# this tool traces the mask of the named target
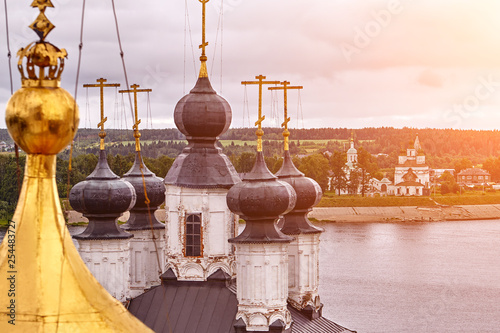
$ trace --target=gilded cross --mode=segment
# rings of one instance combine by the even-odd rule
[[[136,89],[140,87],[140,86],[136,84],[134,84],[129,88],[133,88],[132,89],[126,90],[119,90],[119,93],[129,93],[133,92],[134,94],[134,110],[135,116],[133,128],[136,147],[136,151],[140,152],[140,144],[139,139],[141,135],[139,131],[139,129],[138,125],[139,125],[141,121],[138,117],[137,97],[137,93],[140,92],[150,92],[153,90],[151,89]]]
[[[287,91],[290,89],[296,89],[298,90],[303,89],[303,86],[289,86],[290,82],[286,81],[280,82],[280,84],[284,87],[270,87],[267,89],[272,90],[283,90],[284,92],[284,122],[280,125],[285,128],[284,129],[283,133],[284,139],[284,150],[289,150],[289,145],[288,138],[290,134],[288,130],[288,122],[290,122],[290,117],[288,117],[287,108]]]
[[[199,77],[208,77],[208,74],[206,66],[207,57],[205,51],[206,51],[206,47],[210,43],[206,42],[205,24],[206,20],[206,3],[210,2],[208,1],[210,0],[199,0],[200,3],[202,3],[202,44],[198,45],[200,46],[198,47],[202,49],[202,54],[200,57],[201,65],[200,70]]]
[[[54,7],[50,0],[34,0],[31,5],[31,7],[39,7],[37,8],[41,11],[44,11],[46,7]]]
[[[262,137],[264,133],[262,129],[262,121],[266,118],[262,114],[262,86],[265,84],[279,84],[281,81],[264,81],[266,78],[266,76],[260,75],[255,77],[258,81],[243,81],[240,83],[244,85],[251,84],[259,84],[259,94],[258,115],[258,119],[255,123],[256,126],[258,126],[258,130],[255,132],[258,138],[257,145],[257,151],[262,151]]]
[[[104,150],[104,138],[106,137],[106,133],[104,130],[104,124],[107,120],[107,117],[104,117],[104,87],[118,87],[121,85],[119,84],[106,84],[107,80],[108,79],[100,78],[96,80],[99,84],[84,84],[83,87],[99,87],[100,89],[100,118],[101,120],[97,126],[99,129],[99,126],[101,130],[99,134],[100,140],[100,150]]]
[[[39,8],[40,12],[38,16],[33,23],[29,26],[39,37],[42,42],[50,32],[55,27],[48,19],[44,14],[46,7],[54,7],[50,0],[34,0],[30,6],[34,8]]]

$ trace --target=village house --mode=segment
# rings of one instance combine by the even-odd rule
[[[457,183],[460,185],[483,185],[486,183],[491,181],[491,176],[489,172],[483,169],[477,168],[468,168],[459,172],[457,176]]]

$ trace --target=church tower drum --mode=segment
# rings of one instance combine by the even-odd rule
[[[134,109],[135,121],[133,126],[135,142],[135,162],[129,171],[122,178],[131,183],[135,190],[137,197],[136,203],[130,211],[130,216],[126,224],[122,225],[121,228],[134,235],[130,242],[130,296],[135,297],[155,285],[159,285],[164,259],[164,240],[165,226],[156,219],[154,213],[165,200],[165,188],[162,180],[147,168],[143,161],[141,153],[139,125],[141,121],[138,117],[137,98],[137,92],[148,92],[152,89],[138,89],[139,85],[133,84],[129,90],[120,90],[119,93],[134,93]]]
[[[15,295],[9,295],[10,283],[0,282],[0,303],[4,305],[0,311],[0,332],[7,332],[146,332],[152,332],[106,292],[91,274],[80,257],[73,243],[62,214],[56,183],[56,155],[71,142],[77,130],[79,119],[77,105],[72,96],[59,85],[67,52],[44,40],[54,26],[45,15],[45,9],[54,7],[50,0],[36,0],[30,5],[39,9],[40,13],[31,26],[40,39],[19,51],[18,68],[22,76],[22,87],[14,93],[7,105],[5,116],[7,127],[12,138],[27,154],[24,178],[17,206],[8,230],[15,232],[14,239],[6,236],[0,247],[0,272],[3,277],[15,277]],[[12,304],[15,299],[15,322],[6,304]],[[12,243],[13,239],[15,246],[15,263],[12,263]],[[122,203],[127,208],[132,198],[130,194],[128,203]]]
[[[80,212],[90,220],[86,229],[82,233],[72,236],[77,240],[80,255],[92,273],[96,278],[111,295],[120,301],[124,301],[130,297],[130,280],[129,276],[130,270],[129,262],[130,240],[133,235],[122,230],[117,224],[117,220],[122,213],[133,207],[136,201],[136,194],[132,185],[112,172],[107,161],[104,140],[106,133],[104,129],[105,118],[103,103],[101,103],[101,120],[99,124],[101,130],[99,134],[100,140],[100,147],[98,163],[93,172],[83,181],[75,185],[71,190],[69,196],[70,203],[74,210]],[[90,87],[99,87],[101,91],[101,102],[103,98],[103,87],[118,86],[120,84],[105,84],[106,80],[102,78],[97,80],[98,84],[83,85]]]
[[[241,181],[233,166],[227,157],[217,145],[218,136],[226,132],[230,125],[232,116],[231,108],[226,100],[217,94],[211,85],[207,74],[205,48],[208,44],[205,40],[205,6],[208,0],[199,0],[202,4],[203,31],[201,49],[202,49],[200,74],[194,88],[176,104],[174,115],[175,125],[187,137],[188,145],[175,161],[165,178],[166,194],[165,208],[166,212],[166,247],[167,269],[172,267],[179,280],[204,280],[216,270],[220,268],[230,275],[234,275],[233,267],[234,257],[232,246],[226,241],[237,234],[237,217],[227,208],[226,197],[229,188]]]
[[[319,201],[322,195],[322,190],[318,183],[312,179],[307,177],[295,167],[291,158],[288,144],[290,133],[288,129],[289,118],[287,112],[287,89],[302,89],[302,86],[289,86],[290,81],[281,82],[282,87],[272,87],[268,90],[284,90],[284,120],[282,124],[284,141],[284,158],[282,167],[276,174],[278,179],[291,185],[298,196],[294,209],[282,217],[279,224],[283,233],[294,238],[288,248],[288,301],[293,307],[302,312],[312,320],[321,316],[322,308],[318,291],[319,283],[319,239],[323,229],[314,226],[306,216]]]
[[[229,207],[235,214],[239,214],[246,222],[245,228],[239,236],[228,240],[235,245],[237,273],[237,288],[238,310],[236,317],[235,332],[240,333],[255,331],[289,333],[292,329],[291,312],[287,309],[288,289],[288,247],[293,238],[281,232],[276,223],[280,215],[288,213],[294,208],[297,198],[293,187],[288,183],[281,181],[268,170],[264,160],[262,141],[263,132],[261,124],[265,118],[262,114],[261,107],[262,85],[273,81],[264,81],[265,77],[261,75],[256,77],[257,81],[245,81],[241,84],[259,84],[259,108],[257,124],[257,153],[255,165],[242,181],[231,188],[227,196],[227,202]]]

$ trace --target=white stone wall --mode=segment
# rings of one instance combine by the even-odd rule
[[[283,321],[288,329],[291,324],[291,315],[287,308],[288,288],[288,243],[254,244],[243,244],[239,243],[235,245],[237,262],[236,266],[237,274],[237,288],[238,310],[236,317],[237,320],[242,318],[246,325],[247,331],[266,331],[272,323],[279,319]]]
[[[398,196],[422,196],[423,194],[423,187],[409,186],[395,186],[395,195]]]
[[[421,167],[411,167],[412,171],[416,174],[421,183],[425,186],[429,185],[430,180],[429,171],[429,167],[427,166],[423,166]],[[396,166],[395,169],[394,184],[396,185],[401,182],[403,182],[403,175],[407,173],[410,167],[404,167]]]
[[[172,266],[179,280],[188,280],[203,281],[216,270],[220,268],[228,274],[234,277],[234,253],[232,245],[227,240],[236,236],[238,219],[228,208],[226,202],[227,189],[192,189],[166,185],[166,201],[165,205],[166,217],[165,229],[166,243],[165,251],[166,263],[165,270]],[[201,214],[202,244],[202,257],[188,257],[184,256],[185,238],[185,219],[188,214]]]
[[[319,241],[320,233],[308,234],[292,235],[296,239],[290,243],[288,251],[289,260],[288,267],[288,299],[292,306],[300,310],[309,305],[315,310],[319,310],[320,306],[320,301],[318,292],[319,280]]]
[[[90,271],[101,285],[114,297],[118,300],[122,302],[130,297],[130,265],[129,261],[130,249],[130,239],[111,239],[109,240],[77,240],[79,247],[78,247],[80,255]]]
[[[131,277],[130,286],[130,297],[133,298],[142,294],[144,290],[161,283],[160,276],[163,271],[165,256],[165,229],[154,229],[155,243],[153,241],[152,230],[129,230],[127,231],[135,236],[130,241],[130,273]]]

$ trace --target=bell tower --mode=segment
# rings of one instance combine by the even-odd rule
[[[179,280],[192,280],[203,281],[219,268],[231,276],[234,276],[234,255],[232,247],[226,240],[237,235],[238,217],[229,210],[226,203],[226,194],[232,186],[241,181],[228,158],[217,145],[218,137],[227,131],[230,125],[232,116],[231,108],[226,100],[217,94],[210,84],[207,71],[205,49],[208,44],[205,39],[205,13],[207,0],[199,0],[202,5],[202,42],[200,46],[202,50],[200,71],[198,79],[193,89],[177,103],[174,113],[175,126],[187,137],[188,145],[176,159],[165,178],[166,194],[165,208],[166,212],[166,270],[171,267]]]

